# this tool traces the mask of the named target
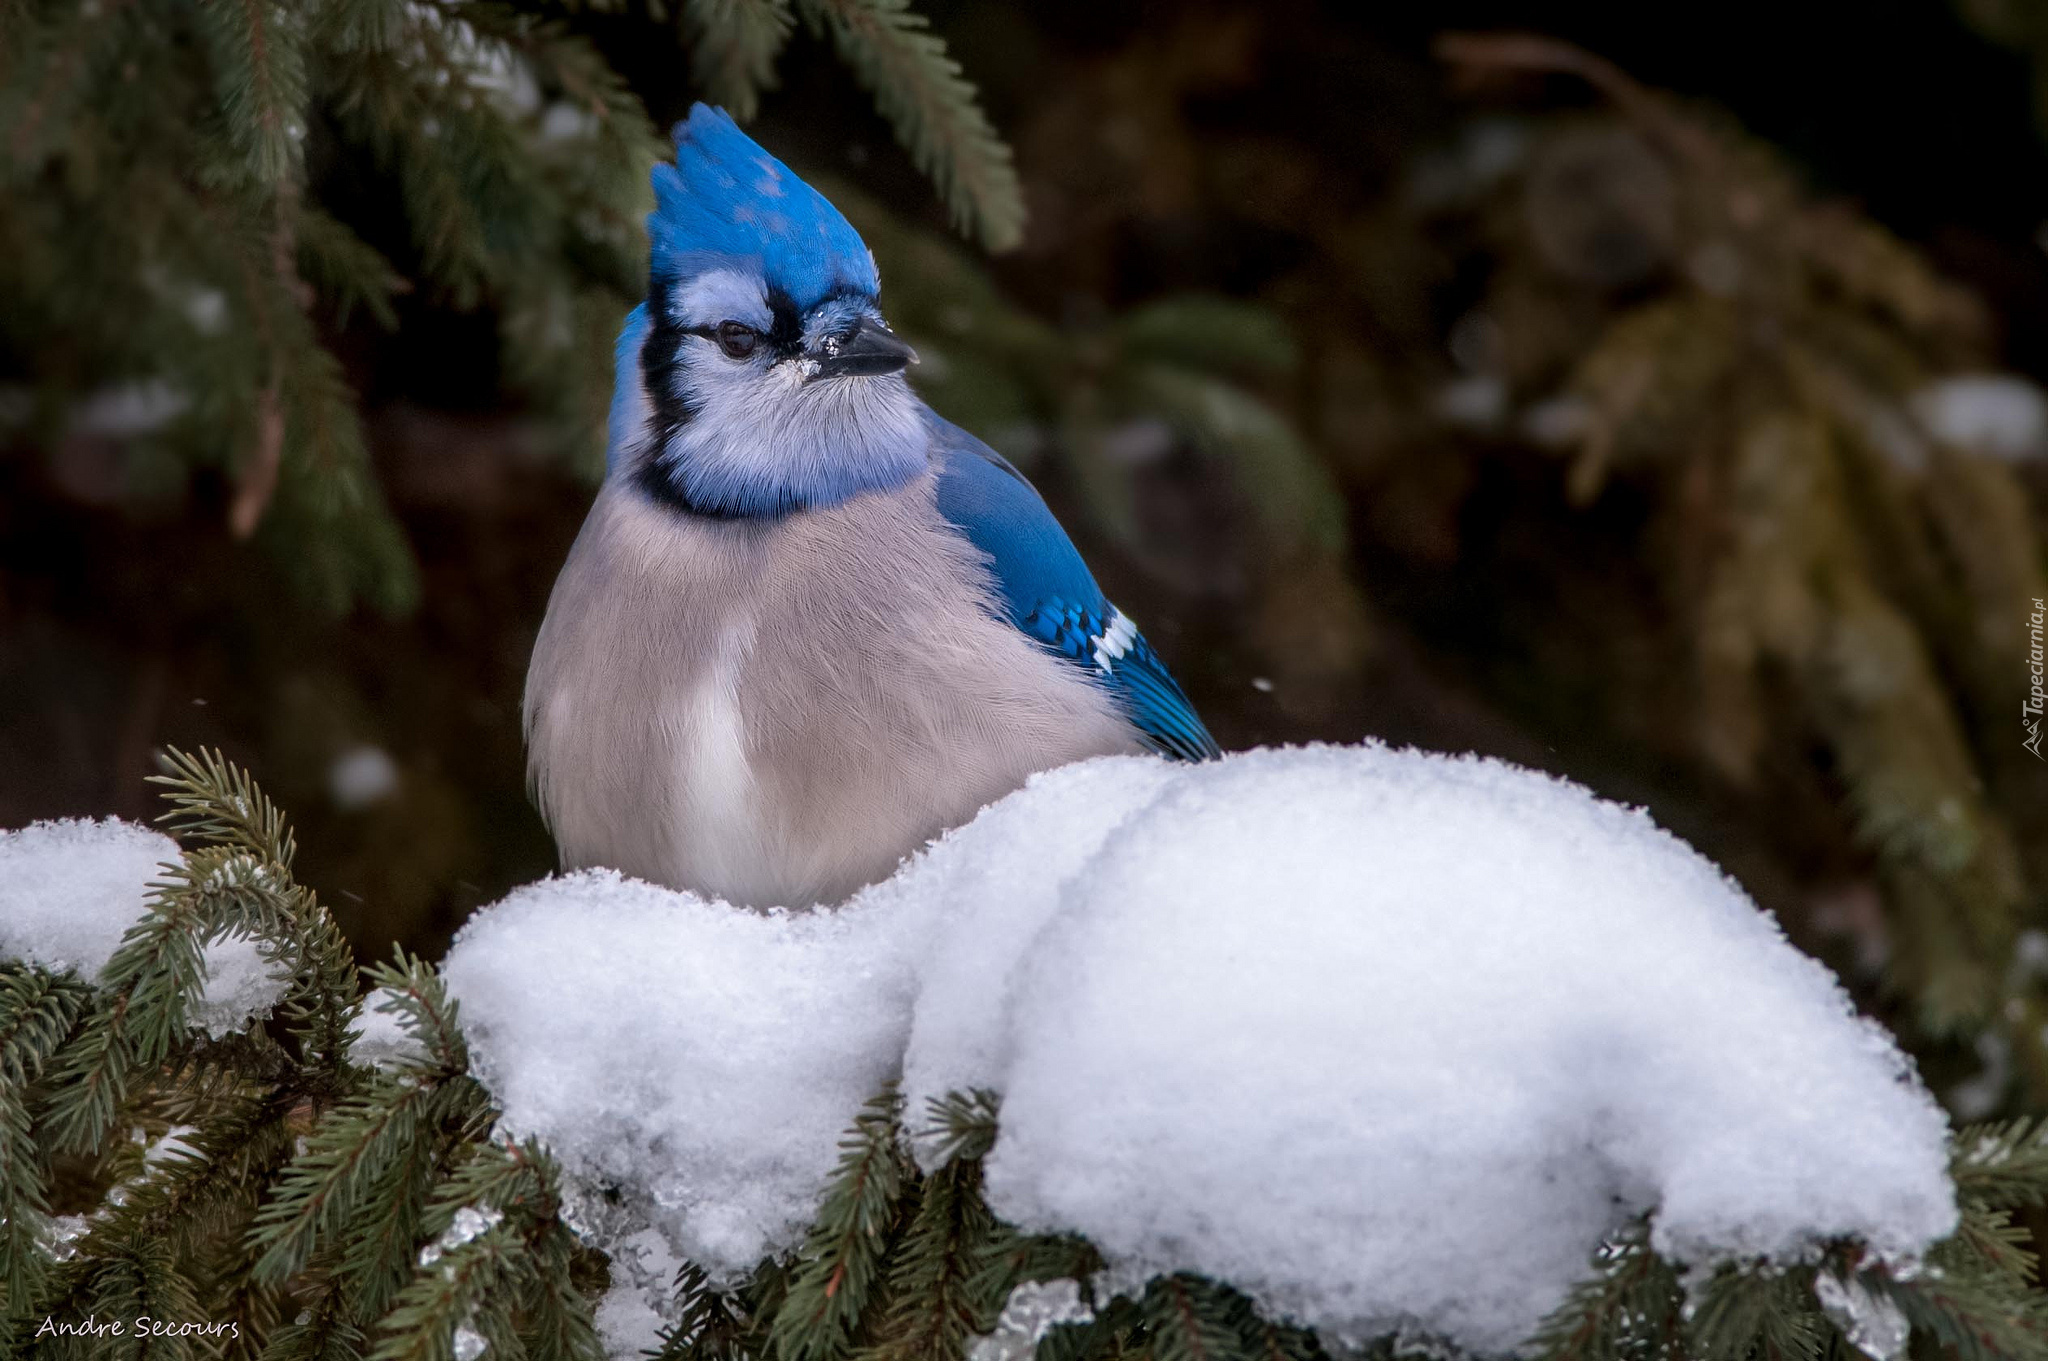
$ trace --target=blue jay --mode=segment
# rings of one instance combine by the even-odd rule
[[[905,855],[1045,769],[1098,754],[1146,751],[1195,760],[1218,754],[1214,741],[1135,624],[1112,606],[1043,500],[1009,462],[925,405],[902,376],[917,356],[881,319],[874,258],[840,212],[714,109],[699,104],[676,130],[676,164],[655,167],[649,299],[630,314],[618,342],[606,478],[553,590],[530,665],[524,705],[530,781],[566,867],[601,866],[756,908],[831,903],[889,874]]]

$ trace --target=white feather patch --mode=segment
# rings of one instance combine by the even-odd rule
[[[752,866],[764,852],[765,832],[757,807],[758,795],[746,749],[747,739],[738,698],[739,674],[753,645],[752,626],[735,624],[720,634],[716,659],[690,695],[684,716],[683,769],[679,784],[695,873],[712,883],[746,882]]]
[[[1093,659],[1098,670],[1105,675],[1112,673],[1114,662],[1122,658],[1138,635],[1136,625],[1119,610],[1114,610],[1106,628],[1095,640]]]
[[[676,320],[685,326],[711,326],[727,320],[734,320],[763,331],[769,330],[773,320],[759,275],[734,270],[715,269],[688,278],[675,292],[672,307]]]

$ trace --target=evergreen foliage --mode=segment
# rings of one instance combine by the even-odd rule
[[[1712,115],[1645,88],[1608,63],[1566,44],[1533,37],[1453,36],[1441,53],[1470,76],[1565,73],[1585,80],[1610,106],[1600,117],[1556,120],[1528,152],[1519,221],[1485,216],[1502,259],[1483,306],[1521,341],[1509,376],[1549,385],[1568,420],[1551,442],[1570,502],[1583,507],[1622,482],[1649,503],[1639,551],[1662,622],[1646,656],[1687,659],[1653,704],[1640,738],[1698,763],[1699,775],[1771,805],[1790,781],[1770,769],[1772,751],[1804,746],[1883,891],[1889,981],[1929,1037],[1994,1035],[2038,1103],[2046,1074],[2038,980],[2013,962],[2020,932],[2037,917],[2048,864],[2034,759],[2013,736],[2013,650],[2033,600],[2048,595],[2048,572],[2021,476],[2010,463],[1946,443],[1914,422],[1905,399],[1952,372],[1987,366],[1984,309],[1874,222],[1809,196],[1780,156]]]
[[[593,1361],[603,1353],[591,1320],[605,1265],[564,1223],[559,1175],[545,1148],[496,1136],[490,1097],[473,1076],[456,1009],[432,966],[406,956],[358,975],[318,898],[291,877],[293,837],[281,813],[241,771],[214,755],[170,755],[164,777],[169,822],[190,845],[96,981],[0,961],[0,1194],[7,1210],[0,1236],[0,1352],[21,1358],[211,1356],[332,1361],[475,1361],[479,1357]],[[1040,1361],[1319,1361],[1354,1353],[1391,1357],[1417,1347],[1418,1338],[1328,1341],[1269,1316],[1228,1284],[1185,1274],[1118,1282],[1085,1241],[1021,1234],[991,1212],[980,1170],[998,1135],[998,1099],[980,1090],[937,1100],[910,1126],[894,1089],[879,1093],[855,1119],[802,1247],[723,1289],[693,1265],[680,1272],[660,1361],[956,1361],[993,1328],[1022,1283],[1075,1280],[1093,1316],[1052,1326],[1036,1345]],[[1963,1130],[1952,1158],[1963,1224],[1917,1271],[1886,1270],[1849,1242],[1806,1266],[1731,1266],[1686,1279],[1652,1250],[1648,1223],[1633,1223],[1600,1248],[1586,1280],[1533,1341],[1545,1361],[1821,1361],[1873,1346],[1888,1318],[1911,1322],[1917,1357],[1978,1361],[2048,1359],[2048,1304],[2032,1283],[2034,1256],[2012,1213],[2048,1201],[2048,1144],[2036,1122]],[[251,934],[292,979],[273,1021],[216,1041],[184,1022],[199,989],[198,949],[227,930]],[[41,1323],[140,1317],[233,1323],[233,1335],[90,1337],[54,1334]],[[356,1060],[353,1023],[367,1003],[396,1017],[411,1044],[373,1066]]]
[[[908,0],[799,0],[809,22],[830,32],[837,49],[874,95],[920,169],[936,180],[959,228],[976,228],[989,250],[1006,250],[1021,242],[1024,218],[1022,194],[1008,150],[979,108],[975,91],[922,16],[910,10]]]
[[[145,502],[177,498],[195,470],[226,479],[222,519],[237,538],[261,537],[309,597],[337,610],[359,599],[402,611],[417,591],[410,551],[384,504],[334,339],[352,315],[392,329],[400,296],[419,291],[455,309],[493,308],[505,377],[552,420],[585,467],[599,466],[619,318],[643,295],[647,169],[667,151],[639,100],[591,45],[557,19],[488,1],[319,0],[309,4],[36,1],[0,10],[0,246],[14,265],[0,280],[0,352],[31,380],[0,403],[0,438],[59,449],[113,438],[120,446],[117,494]],[[807,5],[944,193],[955,219],[997,247],[1021,233],[1022,198],[1010,160],[943,45],[900,0],[835,0]],[[704,0],[681,11],[704,93],[751,115],[795,20],[783,0]],[[362,216],[361,185],[388,182],[404,212],[405,240]]]

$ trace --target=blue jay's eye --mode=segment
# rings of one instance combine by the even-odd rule
[[[727,320],[718,325],[715,332],[715,338],[727,356],[737,359],[744,359],[752,354],[760,338],[759,333],[751,327],[737,321]]]

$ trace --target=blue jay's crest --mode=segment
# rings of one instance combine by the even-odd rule
[[[848,291],[872,297],[880,286],[872,256],[858,234],[834,206],[739,129],[727,113],[700,103],[675,130],[676,164],[658,164],[651,175],[658,205],[648,222],[655,279],[683,279],[713,268],[754,264],[769,283],[805,310],[836,293]]]

